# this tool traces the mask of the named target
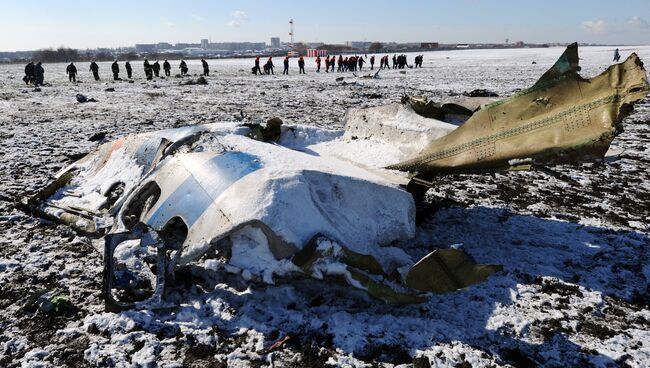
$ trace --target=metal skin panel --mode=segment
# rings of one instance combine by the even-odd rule
[[[585,79],[579,76],[577,45],[570,45],[556,63],[534,86],[511,97],[488,105],[477,112],[459,128],[448,135],[433,141],[416,157],[389,167],[425,176],[438,173],[480,169],[507,168],[512,160],[532,159],[536,164],[542,165],[598,159],[603,157],[616,134],[617,126],[632,110],[627,107],[646,97],[649,88],[645,69],[636,54],[632,54],[624,63],[612,65],[605,72],[591,79]]]
[[[157,230],[161,230],[173,217],[181,217],[190,231],[195,223],[218,196],[233,184],[243,177],[263,167],[256,156],[240,152],[233,151],[218,154],[210,153],[184,154],[180,155],[165,163],[158,169],[154,179],[161,189],[161,197],[145,218],[145,223]]]

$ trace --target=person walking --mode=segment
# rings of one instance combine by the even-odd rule
[[[359,56],[357,63],[358,63],[359,71],[362,71],[362,68],[365,61],[362,56]]]
[[[93,60],[90,65],[90,67],[89,69],[92,73],[95,80],[95,81],[99,81],[100,79],[99,74],[98,72],[99,68],[96,62]]]
[[[287,56],[286,55],[283,61],[283,65],[284,67],[283,71],[283,75],[288,75],[289,73],[289,57]]]
[[[34,72],[35,84],[37,86],[43,86],[44,82],[44,68],[42,67],[42,63],[39,61],[34,68]]]
[[[298,62],[299,70],[299,74],[305,74],[305,72],[304,65],[305,67],[305,62],[302,56],[300,56]]]
[[[127,74],[128,79],[131,79],[132,77],[132,67],[129,61],[126,61],[125,66],[125,67]]]
[[[321,64],[321,60],[320,56],[317,56],[315,62],[317,66],[317,72],[320,72]]]
[[[201,61],[203,69],[203,75],[205,76],[209,76],[209,67],[207,61],[203,59],[201,59]]]
[[[75,66],[72,61],[67,67],[66,70],[67,75],[68,73],[69,81],[72,82],[76,82],[76,78],[77,70],[76,66]]]
[[[259,72],[260,76],[262,74],[262,70],[260,68],[260,56],[257,56],[255,59],[253,70],[253,74],[257,75]]]
[[[272,61],[272,57],[269,57],[265,66],[265,70],[266,74],[269,74],[274,75],[274,65]]]
[[[111,66],[112,71],[114,80],[115,81],[119,80],[119,71],[120,73],[118,62],[119,61],[115,60],[114,61]]]
[[[155,77],[159,77],[159,73],[161,68],[159,61],[156,61],[152,66],[153,74],[154,72]]]
[[[619,51],[618,47],[617,49],[616,47],[614,54],[614,56],[613,61],[615,62],[619,62],[619,61],[621,57]]]
[[[25,76],[23,80],[26,84],[27,85],[34,82],[35,78],[34,77],[34,70],[35,66],[33,61],[31,61],[24,67]]]
[[[372,55],[369,60],[371,68],[371,70],[374,70],[375,57],[376,56]]]
[[[188,72],[188,68],[186,62],[183,60],[182,59],[179,65],[179,67],[182,76],[186,75]]]
[[[164,60],[163,65],[163,69],[166,77],[170,77],[171,75],[171,66],[168,60]]]
[[[153,78],[153,68],[151,64],[149,63],[148,59],[145,58],[143,65],[143,67],[147,80],[152,80]]]

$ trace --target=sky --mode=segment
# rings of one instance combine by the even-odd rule
[[[577,42],[612,44],[650,44],[650,0],[539,0],[535,1],[513,0],[355,0],[348,1],[332,0],[264,0],[260,1],[248,0],[112,0],[108,1],[64,0],[0,0],[0,51],[30,50],[63,46],[82,49],[89,48],[131,46],[137,43],[178,42],[198,43],[200,39],[207,38],[215,42],[246,41],[268,43],[270,37],[276,36],[288,42],[289,19],[294,18],[296,41],[335,43],[355,41],[470,43],[518,41],[533,43],[558,42]]]

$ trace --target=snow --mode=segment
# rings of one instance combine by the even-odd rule
[[[108,140],[162,129],[230,121],[243,111],[247,121],[263,121],[276,115],[298,130],[284,135],[281,144],[313,155],[354,156],[349,168],[365,167],[380,180],[393,183],[398,179],[379,169],[405,153],[380,141],[359,139],[340,152],[346,108],[395,104],[403,93],[429,96],[433,101],[476,88],[488,88],[504,96],[531,85],[563,53],[561,48],[506,50],[468,50],[425,53],[423,70],[381,71],[381,79],[363,80],[363,85],[338,85],[334,80],[339,74],[312,73],[286,76],[263,77],[248,75],[252,60],[209,61],[214,73],[207,86],[178,86],[177,79],[142,82],[142,71],[136,68],[137,83],[94,82],[82,71],[80,85],[68,84],[62,64],[46,65],[46,80],[54,85],[36,93],[20,84],[22,65],[0,65],[0,138],[0,168],[4,180],[0,184],[0,365],[9,367],[97,365],[146,366],[154,360],[158,366],[187,366],[186,358],[234,366],[269,365],[264,349],[289,332],[298,342],[272,354],[276,366],[304,365],[307,353],[332,366],[370,366],[374,361],[396,366],[410,363],[413,357],[426,357],[433,366],[447,367],[467,362],[475,367],[519,365],[522,356],[545,366],[627,365],[638,368],[650,365],[649,309],[647,305],[650,261],[648,251],[650,171],[648,157],[650,105],[646,99],[623,124],[624,131],[613,143],[625,152],[612,163],[555,168],[581,184],[565,182],[538,172],[442,178],[428,194],[412,239],[399,241],[385,248],[386,267],[422,257],[432,248],[460,244],[480,263],[502,263],[506,269],[485,283],[444,295],[435,295],[426,303],[402,307],[388,306],[340,283],[283,277],[282,264],[272,265],[276,272],[272,285],[204,264],[192,265],[170,297],[180,306],[171,310],[104,313],[100,292],[102,257],[95,249],[102,242],[76,234],[68,228],[26,214],[13,206],[13,197],[37,189],[73,161],[68,156],[92,151],[101,144],[86,140],[96,132],[106,131]],[[54,318],[29,307],[29,297],[43,289],[66,290],[79,312]],[[580,48],[583,76],[594,76],[610,64],[613,47]],[[263,267],[251,267],[270,260],[259,249],[249,266],[264,280]],[[650,47],[620,47],[623,55],[636,50],[645,62],[650,58]],[[74,97],[77,92],[99,100],[95,104],[77,104]],[[253,230],[238,244],[255,247]],[[237,248],[237,260],[252,254],[245,247]],[[236,124],[215,123],[234,134]],[[101,77],[107,77],[108,65],[100,62]],[[365,99],[363,93],[379,93],[382,98]],[[102,192],[101,180],[88,193]],[[192,60],[189,72],[198,72],[198,65]],[[222,145],[239,144],[237,136]],[[106,87],[116,87],[116,92],[103,92]]]

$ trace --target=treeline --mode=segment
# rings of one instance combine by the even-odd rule
[[[57,49],[44,49],[36,51],[32,54],[32,59],[35,61],[50,62],[56,62],[79,61],[79,54],[78,50],[69,48],[64,48],[62,47]]]
[[[78,50],[70,48],[61,47],[57,49],[44,49],[33,52],[31,59],[36,62],[40,61],[45,63],[89,61],[93,60],[98,61],[111,61],[115,59],[115,56],[107,52],[100,52],[93,54],[82,54]],[[131,52],[120,55],[117,59],[121,61],[130,61],[143,59],[146,57],[153,60],[158,60],[180,58],[184,55],[180,53],[176,54],[160,54],[152,53],[145,56],[140,56],[135,53]]]

